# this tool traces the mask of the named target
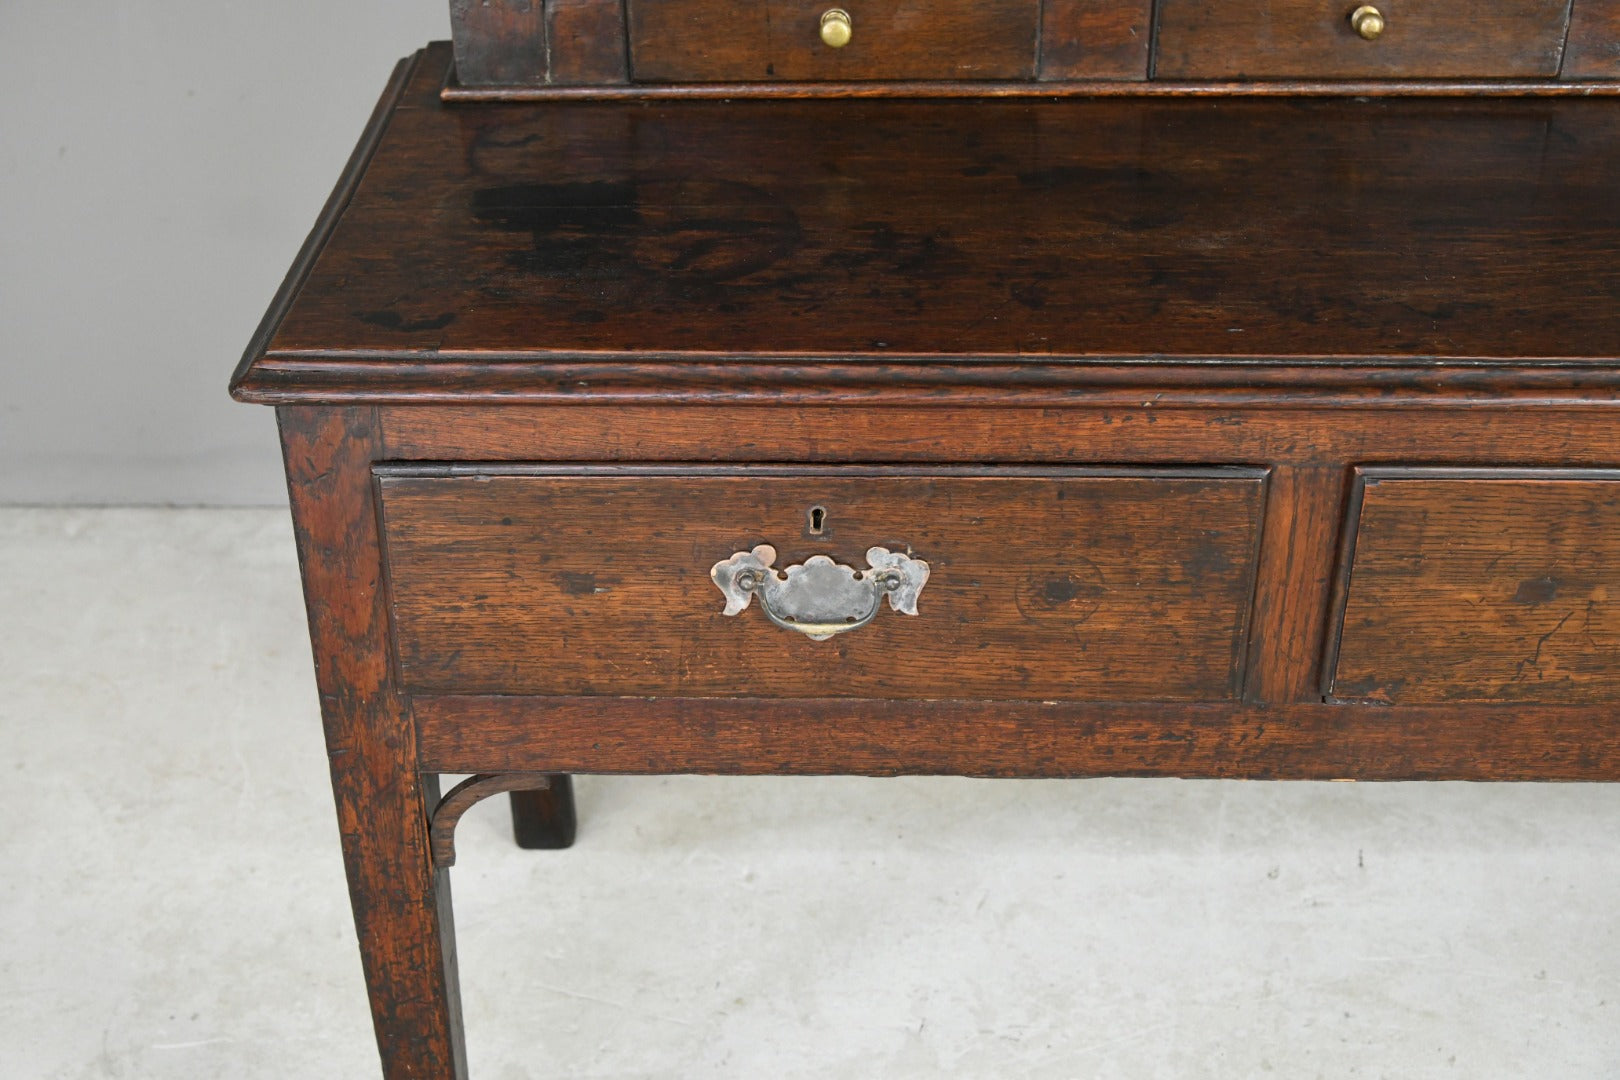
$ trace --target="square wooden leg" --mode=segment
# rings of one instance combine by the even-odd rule
[[[566,774],[554,774],[549,777],[550,785],[548,789],[510,792],[514,837],[520,848],[539,850],[556,850],[569,848],[575,840],[577,823],[572,778]]]
[[[390,681],[386,636],[387,622],[370,466],[382,455],[373,408],[283,408],[280,421],[295,531],[299,549],[335,800],[351,899],[384,1076],[389,1080],[465,1080],[466,1069],[447,871],[435,867],[430,846],[429,811],[438,802],[437,777],[419,773],[414,725]]]

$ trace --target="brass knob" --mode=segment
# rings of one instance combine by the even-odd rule
[[[852,40],[852,21],[848,12],[839,8],[832,8],[823,13],[820,19],[820,38],[825,45],[835,49],[842,48]]]
[[[1364,5],[1355,9],[1351,14],[1349,19],[1351,26],[1360,37],[1370,42],[1376,39],[1385,31],[1386,23],[1383,15],[1376,7],[1369,5]]]

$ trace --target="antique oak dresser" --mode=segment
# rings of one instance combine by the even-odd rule
[[[277,406],[348,878],[386,1076],[464,1076],[448,878],[456,820],[480,798],[510,791],[520,843],[561,847],[574,838],[570,773],[803,773],[1411,779],[1620,780],[1620,0],[823,0],[452,0],[454,39],[404,61],[231,383],[237,399]]]

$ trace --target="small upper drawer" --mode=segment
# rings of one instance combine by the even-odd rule
[[[627,0],[633,79],[654,82],[745,82],[787,80],[922,80],[945,79],[1023,80],[1033,78],[1036,63],[1038,0],[839,0],[817,3],[792,0]],[[822,40],[822,17],[835,8],[848,16],[848,43],[835,49]]]
[[[1342,592],[1341,630],[1329,693],[1336,698],[1406,704],[1473,702],[1583,703],[1620,700],[1620,473],[1594,470],[1489,472],[1472,469],[1364,469],[1347,544],[1348,578]]]
[[[1490,3],[1466,4],[1451,0],[1372,0],[1377,20],[1363,20],[1366,33],[1382,28],[1371,40],[1358,33],[1351,20],[1364,5],[1356,0],[1259,0],[1246,4],[1220,4],[1202,0],[1160,0],[1155,76],[1162,79],[1509,78],[1549,78],[1557,76],[1568,16],[1568,0],[1494,0]]]
[[[403,466],[380,471],[379,488],[400,678],[408,692],[439,694],[722,696],[772,698],[863,697],[920,699],[1229,700],[1240,683],[1265,474],[1249,469],[913,469],[891,468],[603,469],[491,466],[472,476],[467,468]]]

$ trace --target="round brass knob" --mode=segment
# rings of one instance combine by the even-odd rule
[[[839,8],[832,8],[823,13],[820,19],[820,37],[823,43],[832,48],[837,49],[846,46],[852,39],[852,21],[848,12]]]
[[[1385,31],[1386,23],[1383,15],[1375,6],[1364,5],[1355,9],[1350,16],[1350,24],[1357,34],[1365,40],[1374,41]]]

